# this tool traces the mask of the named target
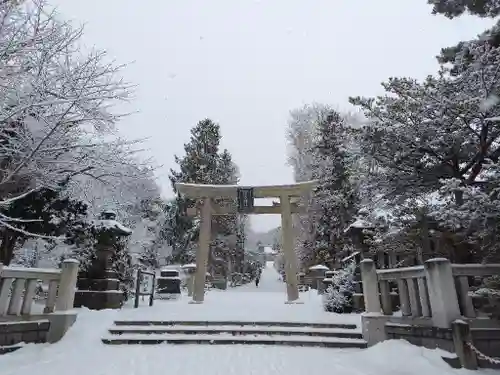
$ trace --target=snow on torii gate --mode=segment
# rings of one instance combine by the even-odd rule
[[[200,225],[199,244],[196,256],[196,269],[193,296],[193,303],[203,303],[204,299],[205,280],[211,240],[211,215],[244,214],[281,214],[282,245],[285,261],[285,269],[287,289],[287,303],[292,303],[299,298],[297,275],[297,261],[293,246],[292,214],[300,212],[297,204],[291,201],[291,197],[299,197],[311,191],[316,185],[317,181],[308,181],[287,185],[253,186],[223,185],[208,185],[184,183],[176,183],[176,190],[182,194],[198,201],[196,207],[188,209],[188,214],[194,216],[200,215]],[[281,203],[271,206],[254,206],[254,198],[279,198]],[[213,204],[213,198],[234,198],[238,203],[222,206]]]

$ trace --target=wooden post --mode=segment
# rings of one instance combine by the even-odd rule
[[[371,259],[363,259],[360,263],[362,278],[363,292],[365,307],[365,312],[372,313],[381,313],[381,305],[379,295],[379,284],[374,261]]]
[[[149,306],[153,306],[154,300],[155,285],[156,281],[156,274],[153,270],[152,275],[152,284],[150,296],[149,302]]]
[[[468,343],[472,343],[472,337],[470,329],[469,324],[461,320],[457,320],[451,323],[452,329],[452,333],[455,350],[460,362],[461,366],[466,369],[471,370],[478,370],[478,364],[476,354],[468,344]]]
[[[134,308],[138,308],[139,306],[139,298],[141,293],[140,288],[142,274],[140,269],[138,269],[137,274],[136,282],[135,293]]]
[[[56,311],[66,311],[72,309],[74,304],[75,291],[76,287],[79,264],[78,260],[70,259],[65,259],[62,264],[61,277],[59,283],[58,294],[56,302]]]
[[[211,227],[212,207],[211,198],[204,198],[201,212],[200,225],[199,244],[196,259],[196,270],[194,284],[193,299],[192,303],[203,303],[204,299],[206,273],[211,241]]]
[[[290,198],[289,196],[281,196],[280,199],[281,208],[282,238],[283,251],[285,259],[285,267],[287,290],[287,302],[292,302],[299,299],[296,257],[293,246],[293,233]]]

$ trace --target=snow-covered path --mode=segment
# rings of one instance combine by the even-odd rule
[[[277,274],[269,264],[264,271],[259,288],[252,284],[225,291],[209,291],[203,305],[188,304],[189,299],[185,297],[178,301],[156,301],[153,307],[142,306],[138,309],[126,307],[119,311],[113,310],[97,311],[81,310],[77,322],[60,342],[53,344],[30,345],[11,354],[0,356],[0,375],[31,375],[35,374],[66,375],[162,375],[166,374],[181,375],[201,374],[206,375],[295,375],[332,373],[338,375],[421,375],[425,373],[429,375],[464,374],[468,372],[453,370],[440,359],[440,352],[416,347],[403,342],[389,341],[366,350],[310,348],[275,346],[250,346],[240,345],[220,346],[200,345],[106,346],[100,341],[116,319],[167,320],[214,320],[330,322],[360,323],[360,315],[340,315],[323,312],[320,299],[314,292],[301,294],[304,304],[290,305],[284,303],[286,298],[284,284],[277,280]],[[500,374],[493,371],[478,371],[471,374]]]
[[[235,292],[270,292],[279,293],[283,294],[283,298],[286,298],[286,288],[285,284],[279,279],[279,275],[275,269],[272,262],[268,261],[262,271],[260,282],[258,287],[256,287],[254,282],[244,285],[235,289]]]

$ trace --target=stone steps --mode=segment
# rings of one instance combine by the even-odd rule
[[[226,326],[202,326],[198,327],[194,326],[179,326],[163,327],[159,326],[115,327],[109,329],[109,333],[113,335],[131,335],[144,334],[148,335],[155,334],[180,334],[184,335],[199,334],[231,334],[232,336],[255,335],[280,336],[304,336],[327,337],[363,339],[361,332],[350,329],[311,328],[307,327],[262,327],[252,326],[248,327]]]
[[[348,323],[327,323],[307,322],[263,321],[193,321],[195,320],[183,321],[171,320],[163,321],[127,320],[125,321],[119,320],[114,322],[115,326],[238,326],[236,327],[251,326],[286,327],[305,327],[314,328],[337,329],[348,329],[355,330],[358,328],[356,324]]]
[[[228,321],[116,321],[114,326],[109,329],[107,337],[102,338],[102,343],[110,345],[133,345],[140,344],[144,345],[169,344],[199,344],[222,345],[240,344],[249,345],[276,345],[322,347],[335,348],[366,348],[367,346],[355,324],[310,323],[292,322],[250,322]]]

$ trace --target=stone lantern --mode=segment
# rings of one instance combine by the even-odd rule
[[[375,229],[375,225],[367,219],[367,212],[360,210],[359,215],[354,223],[353,223],[346,229],[345,234],[349,235],[352,238],[354,245],[362,255],[361,258],[369,257],[371,238],[372,236],[366,232]]]
[[[192,297],[194,289],[194,278],[196,271],[196,264],[192,263],[188,264],[186,264],[182,266],[181,267],[186,275],[187,275],[187,283],[186,281],[188,292],[188,297]]]
[[[112,211],[104,211],[96,222],[94,228],[94,233],[96,240],[94,256],[88,269],[79,273],[77,284],[77,290],[75,294],[75,307],[79,307],[84,306],[90,309],[100,310],[101,309],[116,309],[122,307],[125,297],[124,293],[119,289],[120,283],[117,274],[113,267],[112,259],[116,251],[116,245],[122,238],[130,235],[132,231],[116,221],[116,213]]]

